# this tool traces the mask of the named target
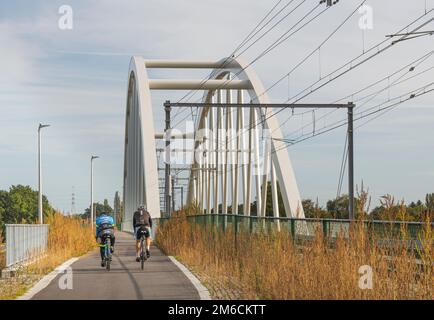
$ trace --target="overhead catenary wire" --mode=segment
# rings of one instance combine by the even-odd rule
[[[295,96],[288,100],[297,99],[294,101],[298,101],[309,95],[325,86],[327,84],[339,78],[354,69],[370,60],[381,53],[389,49],[395,45],[392,43],[388,44],[387,46],[381,49],[378,49],[379,46],[385,43],[390,40],[385,40],[380,43],[372,47],[363,54],[360,55],[331,72],[324,76],[323,78],[332,77],[325,83],[320,85],[314,89],[311,88],[322,80],[319,80],[312,84],[307,87]],[[353,64],[357,60],[367,53],[372,51],[377,48],[377,51],[370,56],[357,63]],[[430,19],[421,25],[417,27],[410,32],[411,33],[415,32],[421,28],[434,20],[434,18]],[[420,19],[424,16],[422,16],[407,26],[403,28],[396,33],[400,33],[402,30],[406,29]],[[348,67],[348,69],[342,72],[335,76],[333,76],[335,73],[345,68]],[[404,39],[408,37],[408,35],[404,35],[399,39]],[[309,93],[302,94],[310,89]],[[433,8],[430,12],[434,10]],[[301,97],[297,97],[301,95]]]
[[[373,111],[368,114],[364,115],[360,115],[354,118],[354,122],[361,120],[370,116],[396,107],[412,99],[425,95],[429,93],[434,92],[434,88],[427,90],[430,86],[434,85],[434,81],[428,84],[399,96],[395,97],[390,101],[396,100],[400,100],[390,105],[386,105],[389,101],[385,103],[382,103],[374,107],[379,109]],[[342,124],[333,125],[312,135],[296,140],[282,139],[280,141],[284,142],[284,146],[280,148],[271,151],[270,156],[275,153],[282,149],[289,147],[320,135],[327,133],[343,126],[348,123],[340,123]],[[342,185],[343,177],[343,173],[345,170],[346,160],[345,158],[343,164],[341,167],[341,175],[340,182],[338,186],[338,194],[339,196]],[[235,169],[233,168],[228,169],[228,173],[232,172]],[[408,97],[404,99],[403,97]],[[346,145],[345,148],[346,151]]]
[[[258,23],[232,52],[232,53],[228,55],[224,61],[219,69],[220,71],[226,67],[229,60],[234,54],[244,46],[260,31],[267,25],[280,13],[295,0],[292,0],[283,7],[258,30],[258,28],[268,17],[283,0],[278,0],[272,7],[262,19]],[[197,90],[191,90],[185,94],[182,98],[177,101],[181,102],[193,93],[201,89],[195,89]],[[202,88],[204,84],[209,80],[209,76],[202,79],[200,86]]]
[[[294,13],[296,9],[297,9],[308,0],[303,0],[296,6],[287,13],[278,21],[271,27],[246,48],[244,49],[239,53],[237,53],[237,57],[241,56],[244,53],[254,45],[265,36],[275,28],[288,17],[289,17],[290,14]],[[294,1],[290,1],[288,4],[288,5],[292,3]]]
[[[363,116],[362,116],[359,118],[354,120],[359,120],[368,116],[370,115],[365,115]],[[398,105],[405,102],[406,101],[408,100],[403,100],[405,101],[398,102],[397,105]],[[412,97],[413,98],[414,98],[422,94],[417,94]],[[377,113],[388,109],[384,109],[380,111],[375,111],[375,113]],[[432,91],[433,90],[429,90],[429,91],[422,93],[425,94]],[[319,132],[318,134],[312,135],[315,136],[319,134],[323,134],[323,132]],[[265,121],[265,119],[261,119],[261,121]],[[388,106],[389,109],[392,106]],[[302,141],[300,141],[295,142],[298,143]],[[292,145],[296,143],[291,143],[291,145]],[[390,89],[390,86],[389,87]]]
[[[434,92],[434,88],[427,90],[425,89],[434,85],[434,82],[431,83],[410,91],[394,98],[391,100],[400,100],[389,105],[385,105],[388,103],[382,103],[374,106],[379,109],[373,111],[367,115],[359,115],[358,117],[354,117],[353,121],[355,122],[361,120],[370,116],[381,112],[398,106],[412,99],[425,95],[429,93]],[[322,135],[342,127],[348,123],[344,122],[346,123],[332,124],[325,128],[321,130],[316,132],[315,135],[307,134],[305,136],[298,139],[272,139],[283,142],[284,144],[282,147],[275,149],[270,152],[270,156],[281,150],[295,145],[318,136]],[[231,167],[227,172],[229,173],[236,169]],[[403,97],[407,97],[404,100]]]
[[[227,65],[231,56],[233,55],[249,41],[256,33],[258,28],[268,17],[274,10],[283,0],[279,0],[267,13],[260,21],[250,32],[242,41],[223,62],[219,69],[220,70],[224,69]],[[186,93],[183,97],[178,100],[179,103],[188,97],[193,93],[198,91],[199,89],[195,90],[191,90]],[[272,21],[272,19],[291,3],[294,1],[292,0],[275,14],[265,25]],[[173,121],[182,113],[187,109],[179,109],[175,115],[173,116],[172,121]],[[209,77],[209,75],[201,80],[200,87],[201,89],[207,81]],[[188,117],[186,117],[182,120],[184,120]]]
[[[366,121],[358,125],[355,129],[357,129],[365,125],[378,118],[391,111],[399,105],[392,105],[392,106],[385,108],[383,108],[374,112],[370,112],[366,117],[373,115],[375,116],[371,118],[370,118]],[[419,92],[423,90],[423,94],[425,94],[433,91],[434,89],[429,90],[425,92],[426,87],[422,87],[417,91],[414,92]],[[409,100],[417,97],[422,94],[412,93],[408,100]],[[434,82],[433,81],[432,83],[427,86],[430,86],[434,84]]]
[[[385,87],[375,92],[361,98],[352,101],[355,103],[366,99],[369,98],[369,99],[360,104],[357,104],[357,109],[360,110],[360,108],[364,106],[375,98],[381,93],[387,91],[389,92],[389,95],[387,101],[390,101],[390,89],[393,87],[408,81],[425,73],[429,71],[434,69],[434,65],[422,71],[417,73],[410,77],[404,79],[400,81],[399,80],[403,78],[409,71],[391,83],[390,83]],[[310,124],[305,124],[302,128],[295,130],[288,135],[291,135],[301,130],[306,127],[310,126]],[[335,110],[330,111],[321,117],[329,116],[327,115],[329,115],[337,110],[338,109],[333,109]],[[360,111],[361,114],[365,111]],[[345,121],[345,119],[344,119],[340,121]]]
[[[349,20],[357,11],[357,9],[367,1],[365,0],[360,4],[330,33],[318,46],[307,55],[288,72],[277,80],[278,81],[273,82],[272,85],[267,88],[264,92],[260,93],[257,97],[261,96],[266,93],[268,92],[272,89],[287,77],[289,76],[301,66],[332,38]],[[287,101],[289,101],[291,97],[288,97]]]
[[[287,101],[291,100],[290,99],[289,88],[289,81],[290,75],[294,72],[318,51],[319,61],[319,80],[323,79],[322,78],[321,73],[321,66],[320,49],[344,26],[357,11],[359,7],[360,7],[367,1],[364,0],[336,27],[318,46],[307,55],[294,67],[291,70],[276,81],[263,92],[255,97],[257,98],[268,92],[286,78],[288,79],[288,97]],[[286,124],[287,120],[288,122],[290,118],[289,116],[279,127],[279,128]]]
[[[295,103],[301,100],[332,82],[339,78],[345,74],[355,69],[361,65],[372,59],[381,53],[395,45],[391,44],[380,50],[379,49],[374,53],[370,56],[366,58],[354,65],[351,63],[353,63],[365,55],[381,45],[387,42],[389,40],[384,40],[379,43],[373,46],[363,54],[359,55],[336,69],[322,78],[332,77],[330,79],[313,90],[312,88],[314,85],[320,82],[320,80],[316,81],[312,84],[293,97],[284,101],[287,102],[295,98],[296,100],[291,103]],[[412,22],[395,33],[395,34],[399,33],[408,28],[415,23],[434,10],[432,9],[425,14],[412,21]],[[421,25],[415,28],[412,32],[417,30],[434,20],[433,18]],[[346,70],[333,77],[330,76],[334,74],[338,71],[346,67],[346,65],[350,67]],[[279,109],[269,117],[274,116],[281,112],[284,109]],[[299,95],[305,92],[310,89],[310,90],[302,96],[298,98]],[[402,39],[408,36],[405,35],[400,38]]]
[[[390,105],[384,106],[385,105],[390,102],[390,101],[384,102],[376,105],[371,108],[372,111],[367,114],[356,113],[357,117],[354,118],[354,121],[358,121],[362,119],[383,111],[392,108],[405,102],[409,100],[425,94],[429,93],[434,90],[434,89],[426,90],[426,88],[433,85],[434,81],[428,84],[399,96],[396,97],[391,100],[392,101],[399,100]],[[347,121],[338,121],[323,128],[314,136],[320,135],[343,126],[347,124]],[[289,144],[293,145],[309,139],[314,137],[309,135],[304,135],[296,139],[286,139],[289,141],[293,141]],[[417,93],[421,91],[421,90],[425,90],[421,93]],[[403,97],[408,97],[404,100]]]
[[[259,32],[266,26],[278,15],[295,0],[292,0],[285,5],[284,7],[279,10],[259,29],[258,28],[268,17],[274,10],[283,0],[279,0],[268,12],[254,28],[250,32],[243,40],[225,59],[222,64],[219,68],[214,70],[206,77],[201,80],[199,87],[199,89],[193,89],[187,92],[182,98],[177,101],[180,102],[190,96],[191,97],[197,92],[201,90],[205,84],[216,70],[223,70],[227,65],[231,57],[235,55],[235,53],[239,50],[245,45]],[[180,114],[184,113],[185,109],[179,109],[173,118],[172,121],[176,119]],[[187,116],[180,121],[176,124],[176,126],[180,123],[186,120]],[[271,28],[267,31],[271,31]],[[256,39],[255,43],[258,41]]]
[[[426,59],[433,55],[434,51],[430,51],[430,52],[415,60],[396,71],[390,74],[385,77],[370,84],[361,89],[334,101],[331,103],[338,103],[346,100],[352,97],[351,101],[355,103],[364,100],[369,97],[375,94],[378,94],[395,86],[401,84],[422,74],[432,69],[432,67],[427,69],[401,81],[395,82],[390,84],[384,88],[378,91],[365,96],[361,98],[354,99],[354,96],[361,93],[390,78],[393,77],[404,70],[408,70],[404,75],[408,74],[410,72],[414,71],[416,67],[420,65],[420,63],[426,61]],[[338,109],[334,109],[320,116],[317,120],[320,120],[334,113]],[[300,128],[288,133],[291,135],[301,130]],[[361,105],[357,104],[358,109],[366,103],[364,103]],[[303,126],[307,127],[311,125],[311,122]]]
[[[298,25],[310,15],[322,4],[320,3],[314,7],[286,31],[276,40],[245,66],[236,72],[234,78],[224,81],[218,88],[214,89],[216,91],[228,84],[237,76],[267,54],[276,48],[291,37],[297,33],[313,21],[330,8],[328,7],[314,16],[314,17],[310,19],[294,31],[290,33],[294,28]],[[238,54],[235,58],[239,57]],[[301,2],[304,3],[305,1]],[[196,89],[199,90],[201,89]]]
[[[341,120],[336,123],[329,124],[325,129],[318,131],[311,135],[310,133],[307,137],[302,137],[298,139],[292,139],[288,138],[280,139],[287,145],[279,149],[275,149],[272,153],[278,152],[282,149],[296,144],[309,139],[323,134],[331,131],[347,124],[347,121]],[[390,108],[401,104],[405,102],[422,94],[416,94],[410,98],[400,101],[390,106],[385,107],[365,115],[361,114],[363,112],[356,113],[357,118],[353,119],[356,121],[377,113],[381,112]],[[382,103],[371,108],[369,110],[376,108],[394,100],[399,99],[413,93],[432,85],[434,83],[431,83],[426,86],[420,88]],[[416,61],[420,62],[420,60],[424,61],[433,54],[430,52],[415,60]],[[399,70],[401,71],[405,68],[410,66],[414,64],[414,61]],[[427,71],[432,69],[432,67],[428,69],[419,73],[420,74]],[[305,114],[312,111],[301,112],[301,115]],[[414,78],[416,75],[404,80],[402,81],[406,81],[411,78]],[[425,94],[433,90],[429,90],[429,91],[422,93]],[[412,66],[411,71],[415,70]],[[360,90],[357,92],[361,92],[364,90]],[[396,74],[397,72],[393,73]]]
[[[396,97],[390,100],[391,101],[384,102],[372,107],[370,113],[364,114],[356,113],[353,121],[355,122],[368,117],[389,109],[393,108],[406,102],[410,100],[429,93],[434,92],[434,87],[433,89],[425,90],[429,87],[434,85],[434,81],[428,84],[416,89]],[[319,131],[315,135],[301,136],[297,139],[287,139],[292,141],[287,146],[283,146],[282,148],[274,150],[273,152],[276,152],[282,149],[299,143],[312,138],[326,133],[341,127],[347,124],[347,121],[339,121],[334,123],[333,123]],[[400,100],[389,105],[385,104],[395,100]],[[404,99],[404,97],[408,97]],[[423,91],[420,93],[418,92]]]
[[[387,49],[392,47],[394,45],[389,45],[384,49],[375,53],[371,56],[358,63],[355,67],[351,66],[350,68],[339,75],[329,80],[324,84],[320,87],[315,90],[312,90],[306,94],[292,103],[295,103],[317,90],[323,87],[327,84],[335,80],[344,74],[350,71],[368,61]],[[246,131],[262,123],[268,119],[278,114],[285,109],[280,109],[265,118],[258,123],[249,126],[249,127]],[[420,16],[404,27],[395,33],[399,33],[408,28],[423,18],[427,14],[423,14],[425,15]],[[418,30],[430,22],[434,19],[430,19],[430,20],[415,28],[413,31]],[[374,45],[371,49],[366,52],[366,53],[373,49],[378,47],[378,45]],[[342,69],[342,66],[334,71],[330,72],[333,74],[338,70]],[[380,43],[381,44],[385,43],[388,40],[385,40]],[[356,57],[349,62],[357,60]],[[400,38],[404,38],[407,36],[403,36]],[[428,13],[434,10],[433,8]],[[344,66],[349,64],[347,62]]]
[[[418,89],[414,90],[410,92],[410,96],[406,99],[401,98],[409,94],[402,95],[390,100],[393,101],[400,98],[401,100],[391,105],[388,105],[372,112],[366,115],[361,115],[354,119],[354,121],[358,121],[365,118],[378,113],[378,116],[376,117],[381,116],[381,112],[386,112],[391,109],[409,100],[428,93],[434,91],[434,89],[426,90],[429,86],[434,85],[431,83]],[[329,132],[345,125],[347,123],[344,123],[331,127],[314,134],[311,136],[296,140],[297,141],[286,139],[282,139],[282,141],[289,146],[283,146],[282,148],[273,150],[271,154],[275,153],[282,149],[296,144],[319,135]],[[338,190],[339,195],[342,187],[343,175],[340,179],[341,181]],[[344,172],[346,164],[346,157],[342,168],[342,172]],[[387,103],[383,103],[375,107],[378,107]],[[234,169],[231,169],[227,172],[230,172]],[[423,91],[422,94],[418,92]]]
[[[232,56],[241,48],[247,43],[260,31],[267,25],[281,12],[295,0],[292,0],[289,2],[282,8],[258,30],[258,28],[268,17],[283,0],[279,0],[267,13],[260,21],[234,50],[231,55],[226,58],[219,69],[224,69],[228,62],[231,56]],[[177,116],[186,110],[186,108],[182,110],[180,108],[172,119],[172,121],[177,118]],[[186,120],[190,115],[188,115],[174,125],[171,127],[175,127]],[[182,97],[179,101],[181,101],[189,96],[192,91],[189,91],[186,95]],[[204,85],[208,79],[208,77],[202,80],[200,87]],[[192,108],[190,108],[191,112],[192,119],[196,122],[193,116]],[[285,17],[289,16],[287,14]],[[275,24],[273,28],[277,25]]]
[[[331,78],[327,81],[316,88],[312,89],[301,97],[296,99],[293,103],[297,102],[323,87],[333,81],[370,60],[381,53],[385,51],[393,46],[393,44],[389,44],[389,45],[382,49],[378,49],[379,46],[387,42],[388,38],[373,46],[363,54],[359,55],[351,60],[340,67],[331,72],[327,75],[323,77],[323,79],[332,75],[339,71],[347,66],[351,66],[346,70]],[[425,16],[434,10],[433,8],[424,14],[420,16],[398,31],[394,34],[398,34],[404,30],[407,29],[420,20]],[[251,125],[253,127],[260,124],[267,119],[280,113],[284,109],[280,109],[268,116],[263,119],[261,119],[259,123]],[[377,48],[377,52],[373,53],[372,55],[353,65],[353,63],[366,54],[372,51]],[[428,21],[417,27],[410,32],[414,32],[431,22],[434,18],[433,18]],[[297,97],[308,89],[320,81],[316,81],[315,83],[303,90],[293,98],[296,98]],[[401,40],[409,36],[405,35],[400,38]],[[285,101],[287,102],[292,99],[292,98]],[[242,69],[244,69],[251,65],[251,64]],[[331,7],[327,7],[327,9]]]
[[[293,32],[289,33],[291,31],[317,9],[320,5],[317,5],[312,9],[300,19],[288,30],[270,45],[261,53],[249,63],[235,73],[235,77],[231,79],[224,81],[216,90],[228,84],[237,76],[253,64],[287,40],[305,27],[316,19],[322,14],[327,11],[331,7],[327,7],[303,24]],[[176,123],[178,124],[182,122],[187,118],[185,117]],[[196,89],[199,90],[201,89]]]
[[[320,80],[316,81],[305,89],[293,97],[286,100],[285,102],[288,102],[294,98],[297,99],[291,103],[295,103],[303,99],[311,94],[316,91],[347,73],[355,69],[393,46],[393,44],[390,44],[386,47],[381,50],[377,48],[388,41],[387,39],[375,45],[365,52],[357,56],[328,74],[323,77],[323,79],[327,78],[346,67],[346,66],[350,66],[348,70],[345,70],[339,74],[331,78],[327,81],[315,89],[312,89],[312,86],[322,81]],[[420,20],[430,12],[434,9],[431,10],[421,16],[420,16],[398,31],[394,33],[397,34],[408,28]],[[354,65],[352,64],[366,54],[374,50],[376,47],[378,51],[368,57]],[[264,119],[264,121],[271,117],[276,115],[283,111],[283,109],[280,109]],[[431,19],[420,26],[416,27],[413,31],[418,30],[434,19]],[[354,14],[354,10],[345,20],[346,22]],[[341,23],[335,31],[330,35],[333,35],[343,24]],[[297,98],[299,95],[308,90],[311,89],[301,97]],[[315,50],[311,52],[311,56],[317,51]],[[401,39],[407,37],[405,34]],[[264,93],[271,88],[270,86]],[[260,124],[260,123],[253,125],[255,126]]]
[[[320,86],[315,89],[311,87],[320,81],[317,81],[313,84],[300,92],[302,93],[311,88],[311,90],[301,97],[291,103],[295,103],[301,100],[311,94],[320,89],[326,85],[339,78],[343,75],[365,63],[373,58],[379,54],[392,47],[394,45],[390,44],[381,50],[379,50],[375,53],[362,61],[358,63],[354,66],[351,64],[359,58],[363,56],[363,54],[356,57],[351,60],[340,67],[336,69],[322,78],[325,78],[332,74],[333,74],[340,70],[349,65],[350,67],[349,69],[344,71],[336,76],[330,79],[326,82]],[[394,34],[397,34],[408,28],[424,17],[427,14],[424,14],[411,22],[411,23],[404,27],[400,30]],[[379,45],[383,44],[389,40],[382,40],[379,44],[375,45],[365,53],[367,53],[378,47]],[[434,20],[434,17],[420,26],[416,27],[413,31],[420,29],[421,27]],[[278,114],[284,110],[280,109],[271,114],[270,117]],[[284,102],[288,102],[295,97],[301,94],[300,93],[290,99],[288,99]],[[289,118],[283,122],[286,123],[289,119]],[[401,37],[401,39],[406,37],[406,35]],[[336,110],[333,110],[328,113],[334,112]],[[434,10],[432,8],[428,13]]]

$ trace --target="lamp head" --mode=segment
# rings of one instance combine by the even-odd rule
[[[40,130],[43,128],[51,126],[48,124],[41,124],[40,122],[38,129],[39,130]]]

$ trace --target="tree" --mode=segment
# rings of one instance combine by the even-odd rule
[[[434,211],[434,193],[429,193],[431,194],[426,194],[425,200],[425,204],[427,208],[428,209],[432,211]]]
[[[120,224],[121,222],[121,217],[122,219],[121,212],[122,205],[118,190],[116,192],[114,198],[114,204],[113,209],[115,222],[116,224]]]
[[[380,205],[381,206],[378,206],[373,209],[372,210],[369,215],[372,220],[381,220],[384,215],[384,207]]]
[[[99,203],[100,202],[94,203],[95,212],[95,216],[97,216],[101,214],[103,212],[107,213],[110,215],[114,214],[113,213],[113,210],[109,204],[107,199],[104,199],[104,200],[103,204]],[[85,211],[85,212],[82,216],[83,219],[89,219],[90,215],[90,208],[86,208]]]
[[[395,201],[394,197],[388,194],[387,194],[380,197],[380,206],[376,207],[371,211],[370,216],[373,220],[400,221],[409,221],[420,220],[420,215],[423,211],[423,204],[419,201],[416,203],[412,202],[410,205],[406,206],[403,200],[399,201]]]
[[[35,223],[38,219],[38,192],[31,189],[30,186],[17,185],[10,187],[9,191],[0,191],[0,223],[1,231],[4,232],[4,224],[23,223]],[[43,205],[43,215],[45,217],[54,212],[54,210],[49,203],[47,198],[43,195],[42,199]]]
[[[333,218],[340,219],[347,219],[349,216],[348,210],[349,204],[349,196],[347,195],[344,195],[340,196],[335,199],[327,201],[326,208],[327,206],[327,211],[331,214]]]
[[[416,203],[412,202],[406,208],[406,212],[408,216],[408,220],[413,221],[422,221],[422,217],[423,213],[425,210],[426,209],[422,201],[418,200]]]
[[[10,200],[8,192],[6,191],[1,190],[0,193],[0,243],[3,240],[1,235],[4,234],[5,215],[6,215],[7,209],[8,209]]]
[[[269,180],[267,183],[267,196],[266,211],[266,215],[271,216],[273,216],[274,209],[272,203],[272,190],[271,183]],[[286,217],[286,215],[282,196],[280,191],[280,187],[278,182],[276,183],[277,187],[278,203],[279,211],[279,215],[275,214],[275,216]]]
[[[8,195],[8,205],[6,209],[4,221],[7,223],[33,223],[37,221],[38,217],[38,193],[39,192],[32,190],[30,186],[17,185],[10,188]],[[45,195],[42,197],[43,207],[43,215],[46,216],[54,211],[53,210],[50,205]]]
[[[304,213],[306,218],[331,218],[332,216],[330,213],[319,206],[318,201],[314,202],[313,200],[309,199],[304,199],[306,200],[302,200],[302,202]]]
[[[99,212],[97,208],[97,213],[105,212],[108,213],[112,214],[113,213],[113,209],[112,208],[109,204],[108,200],[106,199],[104,199],[103,207],[99,209],[101,210]]]
[[[305,217],[309,218],[313,218],[315,213],[315,203],[310,199],[305,199],[303,200],[302,201],[302,205],[304,210],[305,216]]]

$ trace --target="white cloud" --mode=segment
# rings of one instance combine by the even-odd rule
[[[0,84],[3,90],[5,87],[10,88],[21,85],[27,82],[35,79],[37,71],[35,70],[33,62],[34,62],[35,58],[41,54],[41,50],[35,45],[16,36],[13,23],[5,22],[0,22],[0,42],[2,45],[0,56]]]

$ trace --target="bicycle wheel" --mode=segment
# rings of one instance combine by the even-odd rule
[[[107,271],[110,271],[110,262],[111,264],[110,257],[111,253],[110,252],[110,238],[108,237],[106,238],[105,247],[105,251],[106,267]]]
[[[146,257],[146,255],[144,251],[144,238],[142,235],[140,243],[140,252],[141,266],[142,271],[144,268],[144,264]]]

